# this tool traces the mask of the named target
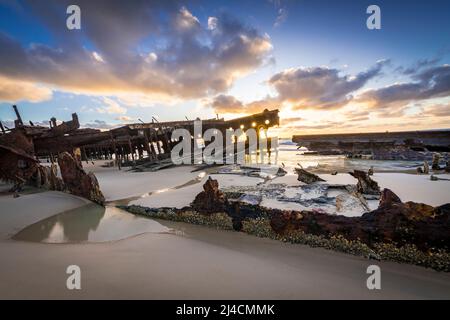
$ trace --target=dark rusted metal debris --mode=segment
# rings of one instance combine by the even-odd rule
[[[195,198],[191,205],[193,208],[199,212],[207,214],[218,212],[223,212],[225,209],[225,197],[223,193],[219,188],[218,181],[213,179],[210,176],[203,186],[204,191],[200,192]]]
[[[377,195],[379,195],[381,191],[379,186],[377,182],[370,178],[369,174],[364,171],[358,170],[354,170],[354,172],[349,172],[350,176],[351,175],[358,180],[357,185],[357,191],[362,194]]]
[[[100,190],[98,182],[94,174],[91,172],[87,174],[83,169],[80,162],[73,156],[67,152],[59,153],[58,162],[64,184],[71,193],[88,199],[99,204],[103,205],[105,200],[104,196]]]
[[[325,181],[325,180],[314,174],[307,171],[302,168],[295,168],[295,172],[296,172],[298,176],[297,180],[307,184],[310,184],[316,182]]]

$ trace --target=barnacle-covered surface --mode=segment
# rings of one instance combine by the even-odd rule
[[[349,185],[321,184],[316,184],[292,186],[286,184],[274,183],[262,184],[255,186],[234,186],[223,188],[222,191],[231,199],[235,199],[240,201],[271,208],[291,210],[313,210],[324,213],[333,214],[341,214],[347,216],[360,216],[372,208],[376,208],[378,204],[378,200],[374,199],[368,201],[357,195],[355,186]]]

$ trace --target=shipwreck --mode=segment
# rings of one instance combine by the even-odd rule
[[[12,192],[20,191],[23,185],[28,184],[53,190],[68,191],[76,195],[82,196],[103,205],[104,199],[95,176],[91,173],[87,174],[83,169],[82,161],[103,160],[109,160],[110,165],[119,167],[125,166],[131,166],[136,170],[156,170],[173,165],[170,157],[172,148],[178,142],[171,138],[175,129],[184,128],[194,135],[194,120],[159,122],[154,117],[151,123],[136,123],[126,124],[113,129],[104,131],[90,128],[81,128],[77,114],[73,112],[71,120],[58,124],[55,118],[49,119],[49,126],[42,126],[34,125],[30,120],[29,124],[24,123],[17,106],[13,106],[17,118],[14,122],[14,128],[9,128],[0,123],[0,179],[14,184]],[[225,137],[226,130],[242,128],[255,128],[258,132],[279,124],[278,110],[266,110],[262,112],[245,117],[228,120],[222,118],[202,120],[202,133],[211,128],[221,131]],[[270,149],[271,142],[269,137],[268,144]],[[61,179],[58,175],[58,169],[61,174]],[[195,143],[192,136],[191,143]]]
[[[417,161],[432,160],[434,154],[438,152],[443,154],[445,159],[450,151],[450,131],[446,130],[431,130],[427,131],[384,132],[372,133],[356,133],[334,134],[294,135],[291,140],[300,146],[302,146],[314,151],[314,154],[327,155],[345,155],[352,158],[369,158],[377,160],[413,160]]]

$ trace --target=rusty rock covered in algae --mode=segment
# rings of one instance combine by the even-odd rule
[[[105,199],[100,189],[99,184],[94,174],[90,172],[87,174],[80,165],[78,161],[67,152],[63,152],[58,155],[58,162],[60,169],[62,178],[66,187],[72,194],[80,196],[102,205],[105,203]]]

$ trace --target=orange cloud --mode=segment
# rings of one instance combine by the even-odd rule
[[[24,100],[32,102],[38,102],[45,101],[51,99],[52,95],[52,90],[46,87],[25,81],[21,81],[9,79],[4,77],[0,77],[0,101],[4,102],[8,102],[12,103]]]

